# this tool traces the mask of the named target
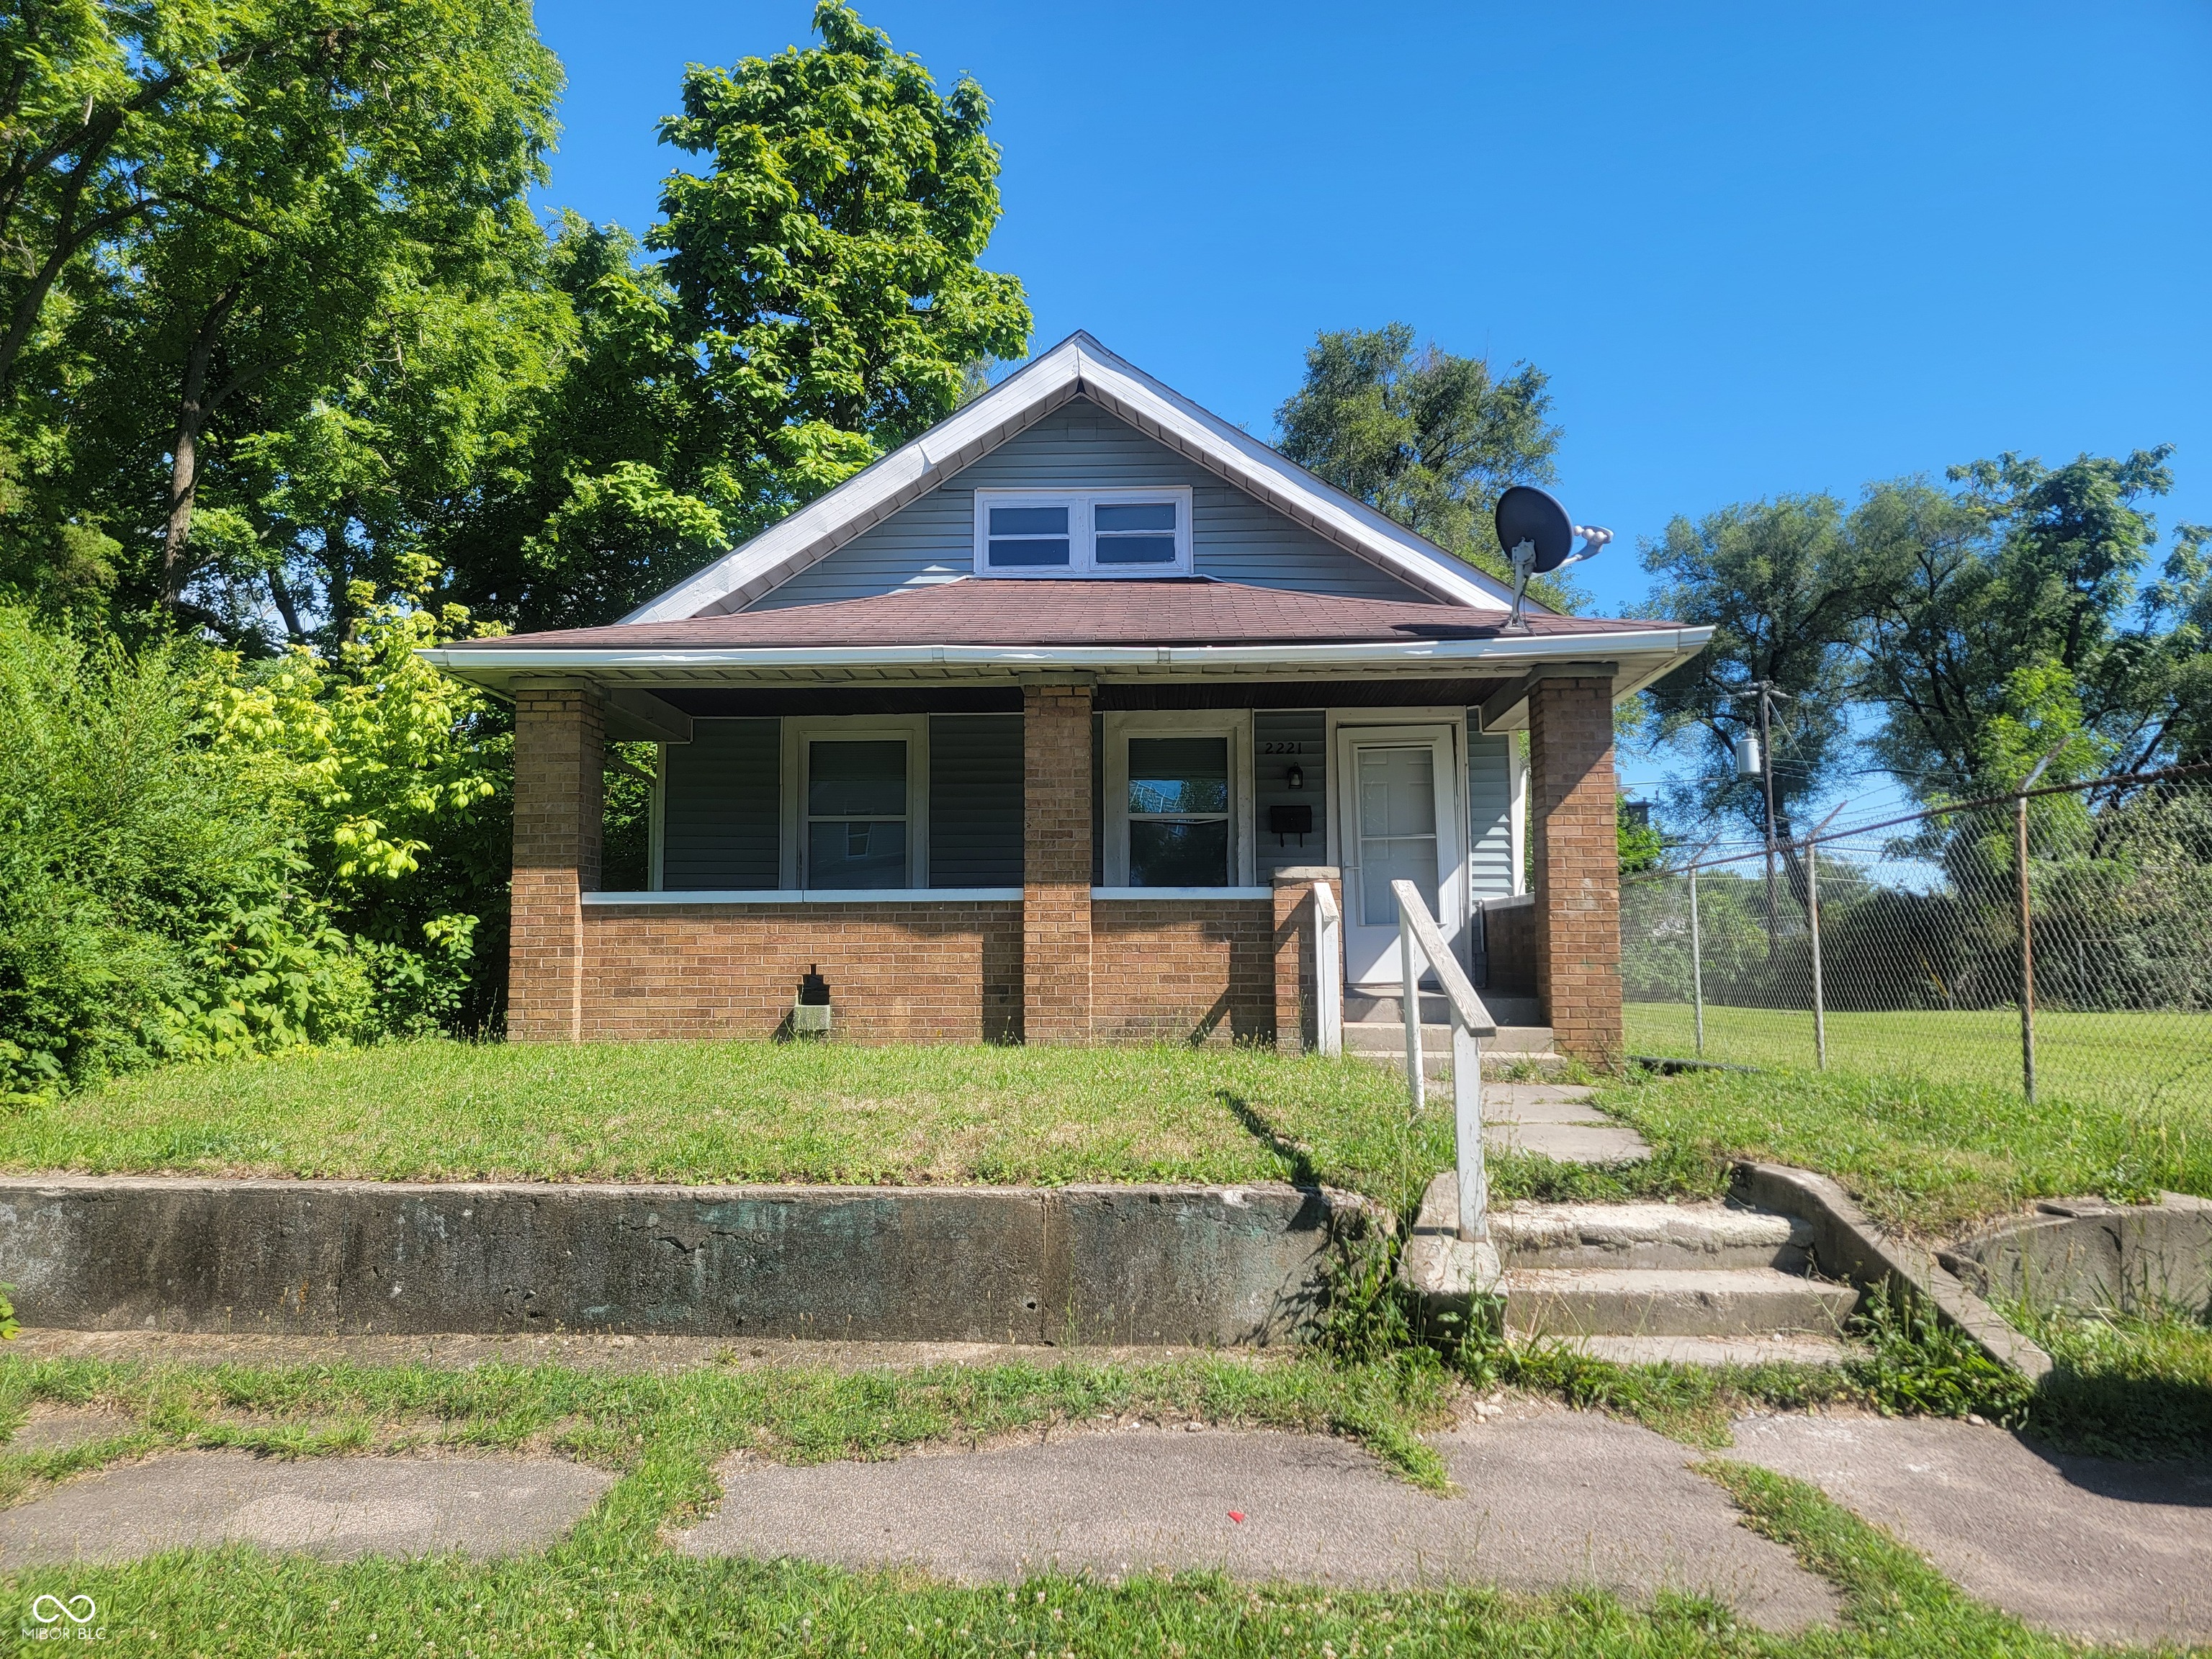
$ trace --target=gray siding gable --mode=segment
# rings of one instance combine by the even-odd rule
[[[757,611],[885,594],[909,586],[947,581],[973,573],[973,493],[975,489],[1188,485],[1193,492],[1194,555],[1196,574],[1255,586],[1390,600],[1425,600],[1428,595],[1326,540],[1087,401],[1079,398],[1036,422],[939,487],[756,600],[748,609]]]

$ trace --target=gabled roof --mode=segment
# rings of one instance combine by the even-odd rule
[[[954,476],[1045,416],[1080,396],[1338,546],[1443,602],[1498,612],[1510,606],[1510,588],[1389,520],[1173,391],[1079,331],[911,441],[631,613],[620,625],[659,623],[737,611]]]

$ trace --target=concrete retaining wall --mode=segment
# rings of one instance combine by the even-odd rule
[[[902,1189],[804,1187],[704,1188],[57,1177],[0,1182],[0,1270],[26,1325],[79,1328],[422,1334],[551,1330],[916,1340],[1252,1344],[1289,1337],[1315,1315],[1332,1230],[1367,1214],[1363,1200],[1283,1186]]]
[[[1985,1294],[2019,1299],[2040,1308],[2065,1307],[2081,1311],[2150,1311],[2173,1307],[2200,1316],[2212,1312],[2212,1201],[2167,1193],[2156,1206],[2120,1206],[2094,1200],[2045,1201],[2037,1212],[1940,1253],[1945,1266]]]

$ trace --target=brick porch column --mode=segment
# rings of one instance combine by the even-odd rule
[[[1030,685],[1024,689],[1024,866],[1023,963],[1023,1034],[1027,1044],[1080,1044],[1091,1037],[1092,696],[1088,685]]]
[[[576,1041],[581,1030],[583,948],[580,894],[599,886],[603,811],[604,713],[598,690],[581,681],[550,681],[518,686],[515,700],[514,832],[507,1033],[514,1041]]]
[[[1336,867],[1316,866],[1279,868],[1273,878],[1276,1046],[1279,1052],[1295,1055],[1313,1049],[1318,1040],[1316,951],[1318,947],[1319,919],[1313,899],[1313,884],[1325,880],[1342,903],[1341,872]]]
[[[1623,1047],[1620,939],[1616,785],[1613,757],[1612,682],[1607,678],[1567,678],[1539,681],[1529,695],[1529,794],[1534,842],[1537,990],[1559,1052],[1602,1064],[1618,1060]]]

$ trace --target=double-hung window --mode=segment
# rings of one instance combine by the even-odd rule
[[[1105,884],[1110,888],[1230,889],[1251,883],[1249,716],[1240,711],[1111,714],[1105,716]]]
[[[1189,574],[1192,569],[1190,491],[1185,487],[1146,489],[1018,491],[987,489],[975,490],[975,568],[978,574],[1008,576],[1139,576]]]
[[[785,720],[785,886],[813,890],[907,890],[926,885],[927,856],[926,811],[928,766],[925,721],[893,716],[887,720],[828,718]]]
[[[1229,886],[1232,847],[1229,738],[1223,736],[1133,738],[1128,738],[1127,811],[1130,886]]]

